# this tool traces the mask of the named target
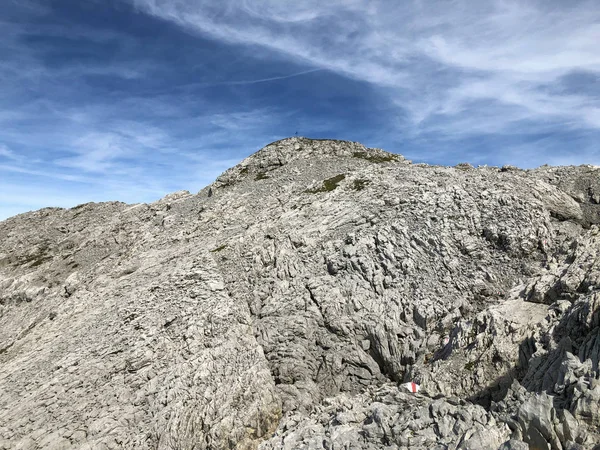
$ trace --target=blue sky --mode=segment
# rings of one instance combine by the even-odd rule
[[[45,206],[69,207],[89,201],[148,202],[181,188],[196,192],[225,170],[270,142],[296,134],[309,137],[347,139],[399,153],[413,160],[439,164],[471,163],[533,167],[543,164],[600,164],[600,9],[595,2],[560,1],[336,0],[4,0],[0,26],[0,219]]]

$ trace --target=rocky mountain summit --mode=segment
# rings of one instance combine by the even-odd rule
[[[533,170],[460,165],[449,167],[414,164],[400,156],[350,142],[293,138],[271,144],[227,171],[197,195],[179,191],[152,204],[90,203],[70,209],[49,208],[0,221],[0,449],[296,449],[577,450],[600,449],[600,167],[543,167]],[[415,394],[402,385],[409,381],[421,387]]]

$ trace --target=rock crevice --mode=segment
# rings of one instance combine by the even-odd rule
[[[66,210],[53,207],[0,221],[0,449],[150,448],[169,449],[501,449],[536,448],[566,450],[591,449],[600,441],[600,205],[598,200],[600,169],[589,166],[533,169],[415,165],[398,155],[344,141],[291,138],[273,143],[230,169],[200,193],[176,192],[153,204],[93,203]],[[415,381],[421,389],[415,395],[401,385]]]

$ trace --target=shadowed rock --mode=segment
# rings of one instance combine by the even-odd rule
[[[182,190],[150,205],[88,204],[70,209],[46,209],[0,221],[0,448],[270,449],[405,448],[449,449],[592,448],[599,439],[600,282],[599,169],[588,166],[534,169],[413,165],[403,157],[350,142],[293,138],[275,142],[225,172],[211,185],[194,195]],[[398,384],[414,380],[422,389],[413,395]]]

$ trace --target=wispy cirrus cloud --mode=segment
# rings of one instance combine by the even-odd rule
[[[8,160],[17,161],[20,159],[18,155],[11,150],[5,145],[0,143],[0,158],[3,158]]]
[[[5,4],[0,25],[0,177],[0,220],[17,211],[46,206],[71,206],[92,200],[150,201],[177,189],[199,190],[221,172],[273,140],[295,134],[355,140],[402,153],[411,159],[447,164],[465,161],[483,164],[515,164],[529,167],[546,163],[600,163],[598,144],[600,137],[600,11],[593,1],[492,0],[481,2],[466,1],[314,0],[295,2],[288,0],[114,0],[87,2],[29,0]]]
[[[397,125],[412,135],[428,133],[430,128],[438,130],[440,120],[447,137],[454,137],[486,132],[478,119],[483,115],[489,124],[489,132],[511,132],[518,123],[530,129],[548,123],[582,129],[600,129],[599,94],[583,92],[564,78],[567,74],[583,72],[597,78],[600,74],[600,10],[591,2],[564,3],[535,1],[521,2],[502,0],[476,3],[464,1],[401,2],[381,1],[368,2],[343,0],[298,2],[274,0],[243,2],[228,0],[216,3],[208,0],[132,0],[140,10],[172,22],[213,39],[269,48],[292,59],[376,85],[384,89],[409,120]],[[471,127],[465,125],[465,111],[469,111]]]
[[[235,103],[211,98],[211,88],[218,85],[236,87],[301,76],[300,70],[273,77],[250,74],[243,80],[197,81],[207,75],[189,68],[185,54],[176,54],[180,44],[159,36],[150,44],[144,36],[120,27],[111,28],[92,22],[90,26],[64,19],[72,4],[62,12],[40,2],[32,1],[26,4],[14,3],[8,9],[8,20],[0,22],[3,40],[0,44],[0,80],[4,88],[0,93],[0,178],[4,190],[0,200],[0,221],[19,210],[24,211],[45,206],[71,206],[89,201],[119,200],[132,202],[153,201],[170,192],[181,189],[198,190],[211,182],[219,174],[264,144],[264,128],[278,122],[278,108],[253,105],[238,98]],[[117,18],[121,9],[107,10]],[[175,58],[182,67],[172,65],[171,57]],[[243,132],[245,136],[232,136],[232,131]],[[93,21],[95,15],[91,12],[87,20]]]

